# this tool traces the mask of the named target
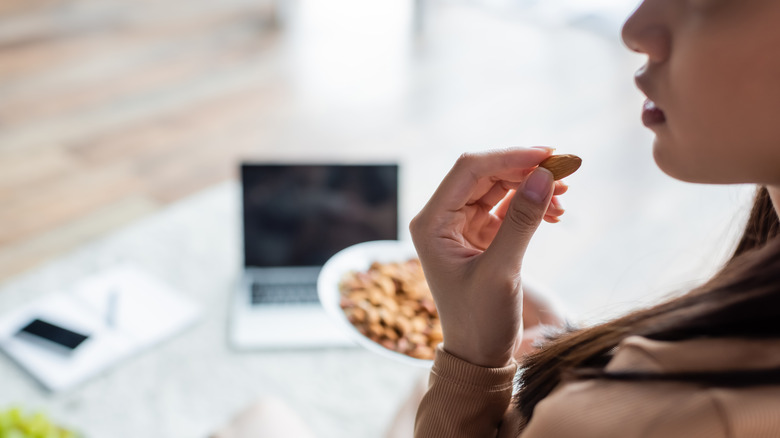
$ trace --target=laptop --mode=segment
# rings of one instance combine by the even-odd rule
[[[396,240],[398,236],[398,166],[394,164],[337,165],[333,164],[260,164],[246,163],[241,165],[243,224],[244,268],[232,300],[229,334],[231,345],[238,349],[274,349],[349,346],[355,345],[327,315],[318,301],[316,283],[321,267],[334,254],[351,245],[370,240]]]

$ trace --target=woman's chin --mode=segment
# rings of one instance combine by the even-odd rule
[[[727,184],[750,183],[755,181],[744,181],[738,178],[738,175],[733,175],[727,170],[718,170],[714,168],[703,167],[701,160],[686,160],[660,153],[658,148],[654,148],[654,159],[658,168],[667,175],[682,182],[702,184]]]
[[[669,145],[663,144],[656,139],[653,148],[653,157],[658,168],[667,175],[673,178],[684,182],[695,183],[715,182],[713,181],[704,181],[698,171],[697,167],[691,163],[686,163],[678,157],[673,156],[668,153],[669,149]]]

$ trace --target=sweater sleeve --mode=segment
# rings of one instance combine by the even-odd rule
[[[502,368],[488,368],[477,366],[462,360],[444,351],[440,345],[437,349],[427,391],[418,409],[415,425],[415,438],[460,438],[496,438],[503,417],[511,401],[513,379],[517,369],[516,363]]]

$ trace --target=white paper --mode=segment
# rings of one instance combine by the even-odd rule
[[[69,389],[83,382],[122,360],[170,337],[196,321],[200,313],[198,306],[159,281],[133,266],[121,265],[90,277],[71,288],[53,293],[0,317],[0,347],[47,388],[55,392]],[[90,336],[70,354],[16,336],[17,332],[36,317]]]

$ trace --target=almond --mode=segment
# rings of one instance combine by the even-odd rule
[[[553,175],[555,181],[559,180],[572,174],[579,168],[582,162],[581,158],[575,155],[567,154],[563,154],[561,155],[554,155],[549,157],[540,163],[540,166],[549,170]]]

